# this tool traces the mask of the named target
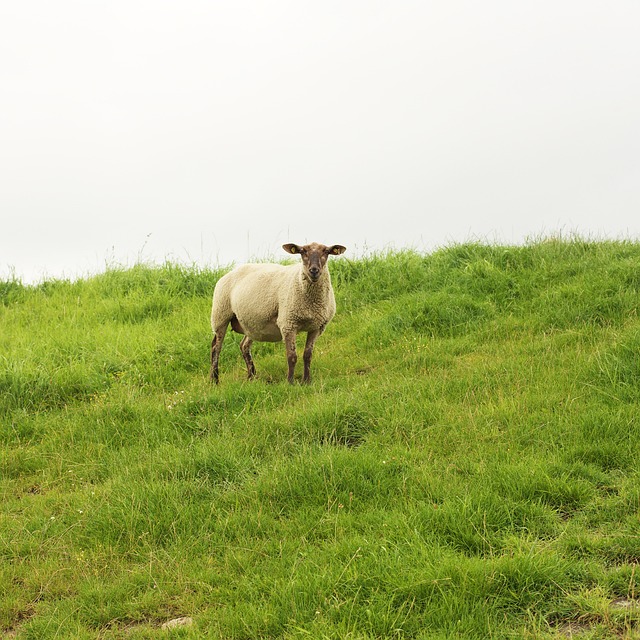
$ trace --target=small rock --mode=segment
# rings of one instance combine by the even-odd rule
[[[161,629],[165,630],[174,628],[182,626],[189,626],[193,624],[193,619],[190,617],[182,617],[173,619],[161,625]]]

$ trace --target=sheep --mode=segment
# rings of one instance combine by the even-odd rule
[[[277,264],[244,264],[223,276],[217,283],[214,290],[211,317],[211,324],[214,335],[211,345],[211,361],[210,380],[219,383],[218,362],[225,335],[230,323],[233,331],[245,335],[239,345],[247,367],[248,379],[254,379],[256,372],[250,349],[254,340],[266,342],[284,341],[288,364],[288,382],[292,385],[297,360],[296,337],[299,332],[308,332],[303,356],[304,368],[302,383],[310,383],[310,367],[315,341],[322,333],[335,314],[336,305],[327,264],[328,256],[344,254],[346,248],[341,245],[326,246],[322,244],[314,243],[302,246],[289,243],[282,246],[288,253],[301,255],[301,262],[288,266]]]

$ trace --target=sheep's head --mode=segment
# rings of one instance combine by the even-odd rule
[[[302,261],[304,275],[312,282],[317,282],[320,278],[330,255],[339,255],[345,252],[346,248],[341,245],[326,246],[322,244],[314,243],[302,246],[290,243],[283,245],[283,249],[289,253],[294,254],[300,254]]]

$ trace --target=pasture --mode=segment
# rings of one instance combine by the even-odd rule
[[[68,638],[372,639],[639,638],[640,626],[640,243],[547,238],[519,247],[470,244],[451,246],[427,255],[406,251],[335,260],[330,266],[338,314],[316,344],[312,385],[287,385],[284,345],[254,343],[257,380],[248,382],[237,335],[229,332],[220,358],[221,384],[208,383],[211,293],[222,272],[175,265],[120,267],[76,282],[52,281],[29,287],[11,279],[0,284],[0,636],[19,639]],[[163,623],[187,616],[192,624],[166,630]]]

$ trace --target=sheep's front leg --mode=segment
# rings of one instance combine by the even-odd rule
[[[317,330],[308,332],[303,356],[304,368],[302,383],[310,383],[311,380],[310,375],[310,367],[315,341],[321,333],[321,330]]]
[[[288,365],[288,382],[293,385],[294,379],[294,373],[297,360],[296,345],[296,333],[289,333],[284,335],[284,339],[286,350]]]
[[[246,364],[247,368],[248,379],[252,379],[256,376],[256,371],[254,363],[252,357],[250,349],[253,341],[246,334],[240,343],[240,349]]]

